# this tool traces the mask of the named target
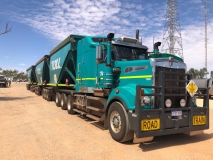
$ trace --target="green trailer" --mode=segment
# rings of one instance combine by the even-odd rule
[[[43,88],[43,97],[50,97],[49,100],[54,99],[57,106],[68,111],[69,115],[77,113],[101,123],[106,128],[108,128],[113,139],[119,142],[125,142],[133,139],[134,143],[149,141],[155,136],[165,135],[179,133],[188,133],[192,135],[198,134],[209,128],[209,109],[208,88],[197,88],[195,83],[191,79],[191,75],[186,73],[186,65],[181,58],[167,53],[160,53],[158,49],[160,42],[155,43],[153,53],[148,53],[148,48],[138,41],[138,31],[135,38],[124,37],[114,38],[113,32],[105,36],[95,36],[71,35],[50,52],[49,59],[49,75],[50,77],[48,87]],[[204,96],[204,102],[202,106],[197,106],[195,96]],[[203,91],[198,92],[197,89]],[[203,93],[198,95],[195,93]]]
[[[26,70],[27,74],[28,82],[26,85],[26,89],[29,90],[31,90],[33,93],[35,90],[35,86],[37,85],[37,81],[35,73],[35,66],[33,65]]]
[[[49,55],[46,55],[42,57],[35,65],[35,70],[36,78],[37,82],[38,82],[36,87],[35,88],[35,94],[40,95],[41,95],[43,87],[47,87],[47,83],[49,83]]]

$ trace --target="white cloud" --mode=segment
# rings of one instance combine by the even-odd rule
[[[150,3],[144,3],[141,1],[136,1],[102,0],[97,1],[93,0],[54,0],[50,2],[45,2],[35,5],[36,7],[31,10],[28,8],[23,8],[17,13],[11,14],[15,20],[30,26],[40,33],[45,35],[51,39],[61,41],[71,34],[94,35],[100,35],[107,34],[110,32],[115,32],[116,37],[122,36],[135,37],[135,29],[140,29],[140,34],[143,38],[143,44],[148,46],[151,52],[153,48],[153,36],[155,37],[155,41],[162,41],[164,26],[166,2]],[[201,13],[196,16],[188,16],[196,11],[197,12],[202,13],[201,0],[195,0],[184,3],[186,0],[180,0],[179,4],[181,8],[187,8],[180,12],[181,20],[181,24],[184,59],[188,66],[188,68],[194,68],[199,69],[204,67],[205,61],[204,27],[204,22],[198,21],[203,17]],[[208,31],[209,35],[208,48],[208,70],[213,70],[213,56],[212,58],[213,46],[210,34],[213,33],[213,20],[209,17]],[[196,9],[193,5],[192,4],[196,5]]]
[[[24,66],[27,64],[22,63],[18,65]]]

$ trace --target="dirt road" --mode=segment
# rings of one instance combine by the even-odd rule
[[[111,138],[108,130],[103,130],[93,125],[91,121],[87,121],[76,115],[70,115],[65,111],[57,107],[54,102],[48,102],[35,94],[25,89],[25,83],[12,83],[11,88],[0,88],[0,159],[5,160],[11,159],[24,160],[40,159],[44,160],[48,159],[59,160],[65,159],[76,160],[104,159],[109,160],[136,160],[140,159],[159,160],[174,160],[178,159],[185,160],[185,159],[204,160],[213,159],[213,100],[210,100],[210,129],[205,131],[205,134],[199,135],[192,137],[183,134],[155,137],[153,141],[148,143],[134,144],[130,143],[122,144],[115,141]],[[197,103],[201,103],[199,99]]]

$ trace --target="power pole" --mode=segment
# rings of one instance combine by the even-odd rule
[[[207,0],[204,0],[204,13],[205,27],[205,67],[207,71],[207,45],[208,41],[207,36],[207,25],[208,11]],[[206,73],[206,77],[207,79],[207,75]]]
[[[161,50],[166,52],[180,57],[183,59],[183,53],[182,40],[181,33],[179,16],[178,5],[178,0],[167,0],[166,14],[165,25],[164,27],[165,29],[163,36],[162,48]]]

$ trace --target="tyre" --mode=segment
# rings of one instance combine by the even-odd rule
[[[47,101],[51,101],[50,91],[47,89],[46,90],[46,99]]]
[[[38,88],[37,93],[37,95],[41,95],[41,88]]]
[[[35,87],[35,93],[37,96],[37,93],[38,87]]]
[[[42,92],[42,97],[44,100],[45,96],[45,90],[47,89],[43,89]]]
[[[72,95],[68,95],[67,102],[67,110],[68,114],[74,114],[77,113],[73,110],[74,108],[74,104],[73,106],[74,99]]]
[[[28,90],[30,90],[30,85],[28,83],[26,86],[27,91]]]
[[[108,124],[110,133],[113,139],[119,142],[124,142],[129,141],[133,139],[134,132],[130,130],[130,126],[127,113],[125,109],[121,103],[119,102],[113,102],[110,106],[107,117]]]
[[[56,96],[55,100],[56,106],[60,107],[60,102],[61,96],[59,92],[56,92]]]
[[[67,103],[66,105],[67,101],[67,97],[66,94],[62,93],[61,95],[60,104],[62,110],[66,110],[67,108]]]

